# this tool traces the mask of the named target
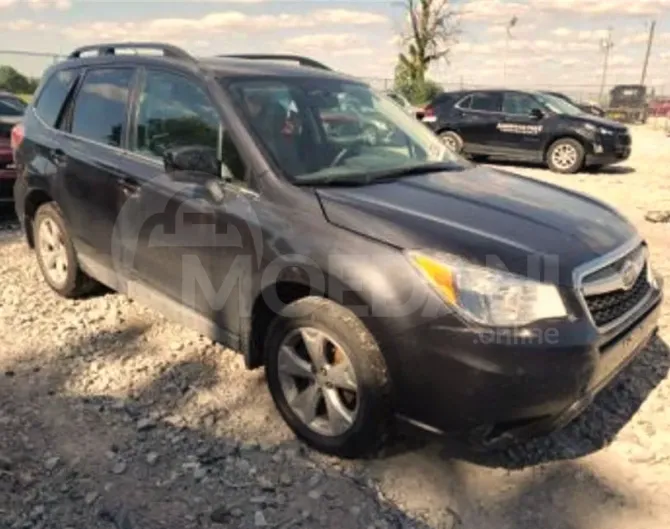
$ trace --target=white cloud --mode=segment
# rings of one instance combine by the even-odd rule
[[[40,10],[50,8],[54,8],[62,10],[68,10],[72,5],[71,0],[25,0],[33,9]]]
[[[346,57],[357,57],[373,55],[374,51],[367,43],[364,39],[357,35],[349,33],[343,33],[341,34],[326,34],[304,35],[290,38],[283,40],[283,47],[289,52],[308,54],[315,54],[326,53],[333,56]]]
[[[198,35],[218,32],[224,30],[248,33],[281,29],[291,29],[310,28],[326,24],[359,25],[380,24],[389,21],[384,17],[372,12],[338,9],[322,9],[303,14],[251,15],[236,11],[227,11],[212,13],[200,18],[160,18],[141,21],[81,23],[61,30],[62,34],[70,39],[80,41],[114,39],[127,39],[140,40],[185,38],[189,32],[197,32]]]
[[[669,8],[670,8],[670,0],[530,0],[529,4],[539,9],[571,13],[583,15],[587,14],[594,15],[651,15],[660,13]]]
[[[508,20],[513,16],[519,16],[530,11],[532,2],[524,3],[513,1],[510,2],[502,0],[471,0],[463,5],[461,9],[463,20],[486,21],[490,23],[495,23]]]
[[[632,58],[626,55],[614,55],[610,57],[609,62],[610,66],[614,67],[619,66],[624,66],[631,65],[635,62]]]
[[[557,37],[568,37],[572,35],[573,35],[573,30],[564,27],[560,27],[551,31],[551,34]]]
[[[361,45],[363,42],[359,36],[349,33],[343,33],[341,34],[325,34],[305,35],[289,38],[283,41],[284,46],[291,48],[295,48],[315,50],[343,50],[350,47]]]

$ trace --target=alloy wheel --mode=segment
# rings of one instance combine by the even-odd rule
[[[38,234],[39,250],[44,270],[51,282],[60,287],[64,285],[67,281],[69,265],[67,252],[62,231],[56,222],[50,218],[46,218],[40,223]]]
[[[440,139],[445,146],[452,151],[457,153],[460,151],[460,147],[457,137],[450,133],[440,135]]]
[[[288,334],[281,343],[278,354],[278,369],[279,379],[284,398],[295,415],[311,430],[321,435],[333,437],[346,433],[355,422],[359,408],[359,390],[353,366],[345,350],[330,336],[325,332],[314,328],[303,327]]]
[[[571,168],[578,160],[578,153],[575,147],[566,143],[564,143],[557,146],[553,151],[551,155],[553,164],[560,169],[567,170]]]

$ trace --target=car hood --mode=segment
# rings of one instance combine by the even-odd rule
[[[433,173],[359,187],[333,187],[316,189],[327,220],[333,224],[372,239],[404,249],[430,249],[459,255],[479,264],[501,265],[511,272],[526,275],[542,265],[546,280],[564,284],[572,284],[572,272],[575,267],[613,250],[637,237],[636,229],[615,210],[596,200],[552,185],[509,173],[476,166],[462,171]]]
[[[569,118],[572,122],[580,124],[588,123],[600,127],[606,127],[610,129],[615,130],[622,132],[627,130],[626,126],[620,123],[613,120],[585,113],[585,114],[578,116],[569,116]]]

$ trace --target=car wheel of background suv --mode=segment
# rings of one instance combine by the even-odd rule
[[[81,270],[78,263],[73,245],[60,210],[56,204],[52,202],[41,205],[34,216],[33,231],[35,235],[35,250],[38,263],[45,280],[52,289],[62,296],[68,298],[73,298],[91,292],[98,284]]]
[[[287,423],[297,435],[318,450],[343,457],[359,457],[373,453],[385,440],[389,422],[389,383],[385,362],[375,340],[357,316],[348,309],[324,298],[306,297],[284,307],[270,326],[265,345],[265,362],[268,385],[276,406]]]
[[[583,167],[585,156],[585,152],[583,147],[578,141],[571,138],[562,138],[555,141],[549,148],[547,152],[546,161],[550,169],[554,172],[568,174],[572,174],[577,172]]]
[[[439,134],[440,138],[445,145],[455,153],[461,153],[463,146],[463,141],[459,134],[455,132],[451,131],[444,131]]]

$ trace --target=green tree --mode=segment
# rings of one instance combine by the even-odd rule
[[[408,28],[402,36],[403,51],[399,55],[395,75],[396,89],[400,91],[414,103],[423,103],[437,91],[441,91],[439,85],[426,79],[426,74],[431,64],[440,61],[448,61],[451,48],[457,41],[460,30],[458,12],[453,9],[449,0],[406,0],[405,5],[408,21]]]
[[[0,89],[19,94],[31,94],[37,89],[38,80],[25,76],[12,67],[7,65],[0,66]]]

